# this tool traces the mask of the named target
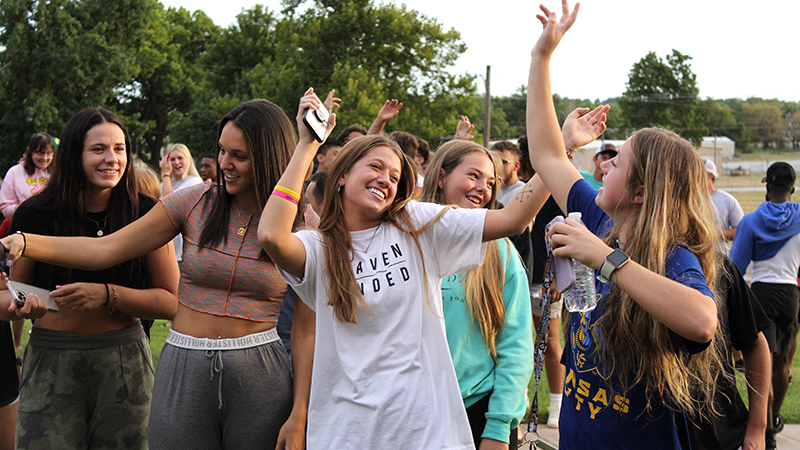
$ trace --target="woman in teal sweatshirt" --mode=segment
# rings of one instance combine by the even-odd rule
[[[529,297],[528,279],[517,252],[507,239],[487,242],[485,261],[482,265],[443,280],[442,289],[447,339],[473,435],[475,446],[483,450],[516,448],[516,428],[525,412],[524,394],[533,370],[533,339]],[[480,145],[469,141],[452,141],[442,146],[435,154],[429,166],[421,200],[467,208],[480,208],[494,205],[500,180],[496,177],[499,171],[493,154]]]

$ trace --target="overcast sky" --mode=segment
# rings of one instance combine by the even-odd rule
[[[587,0],[582,3],[577,22],[564,38],[552,62],[553,92],[563,97],[603,100],[623,94],[632,65],[652,50],[663,58],[674,49],[692,57],[691,65],[702,97],[721,99],[758,97],[800,102],[800,61],[798,57],[800,14],[800,2],[789,0],[774,1],[708,0]],[[535,18],[539,5],[538,1],[498,0],[486,2],[443,0],[408,0],[399,2],[459,32],[468,49],[451,70],[455,73],[485,74],[487,65],[491,66],[491,95],[510,95],[527,82],[530,49],[541,31],[541,26]],[[204,11],[219,26],[233,24],[238,13],[259,3],[278,13],[281,9],[280,0],[161,0],[164,5]],[[545,0],[545,5],[560,12],[560,1]],[[479,92],[484,92],[482,77],[477,79]]]

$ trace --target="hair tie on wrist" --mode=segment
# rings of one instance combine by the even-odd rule
[[[105,301],[104,305],[107,305],[109,302],[110,298],[110,294],[109,287],[108,283],[105,283],[105,287],[107,295],[106,301]]]
[[[294,204],[299,206],[299,200],[288,194],[278,190],[279,189],[275,189],[274,191],[273,189],[272,195],[278,196],[290,201]]]
[[[23,248],[20,254],[20,256],[24,256],[25,251],[27,247],[26,237],[22,231],[18,231],[15,233],[19,235],[22,237],[23,241]]]

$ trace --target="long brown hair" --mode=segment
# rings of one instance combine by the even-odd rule
[[[483,264],[466,270],[462,277],[467,305],[473,320],[477,321],[489,352],[496,358],[496,339],[504,325],[505,307],[502,295],[505,278],[505,270],[496,241],[489,241],[487,245],[485,257]],[[443,187],[446,179],[463,161],[468,154],[478,153],[486,155],[492,162],[494,170],[494,177],[498,178],[500,160],[495,154],[479,144],[464,140],[454,140],[442,145],[431,159],[420,198],[421,201],[447,204]],[[492,210],[495,206],[499,182],[492,190],[491,200],[485,205]],[[508,258],[515,257],[512,253]]]
[[[331,168],[323,202],[318,231],[322,233],[325,252],[325,266],[330,282],[328,293],[328,304],[332,306],[337,319],[343,322],[358,323],[357,311],[358,303],[366,304],[357,284],[351,263],[352,255],[352,243],[350,233],[346,225],[342,196],[345,190],[339,189],[339,180],[349,171],[352,166],[370,151],[378,147],[387,147],[397,155],[401,164],[401,173],[394,200],[383,216],[382,220],[397,227],[401,231],[410,235],[414,240],[420,253],[422,252],[418,237],[429,225],[416,230],[405,207],[412,198],[416,182],[412,165],[397,144],[383,135],[370,135],[352,139],[341,150]],[[425,283],[427,296],[427,278]]]
[[[672,132],[657,127],[638,130],[630,139],[632,150],[631,163],[627,179],[627,194],[631,199],[641,188],[644,196],[641,206],[618,211],[619,216],[603,240],[612,248],[618,240],[623,223],[628,225],[624,249],[633,261],[656,273],[666,277],[666,260],[676,246],[684,246],[696,256],[712,292],[716,292],[716,284],[719,261],[713,247],[720,233],[714,224],[708,196],[706,174],[702,160],[691,143]],[[623,393],[636,383],[645,382],[649,407],[653,398],[661,398],[667,406],[677,411],[683,408],[691,415],[704,415],[713,409],[710,400],[721,372],[724,342],[719,324],[707,350],[688,356],[676,352],[673,332],[651,315],[626,293],[613,285],[598,322],[606,339],[597,351],[606,366],[614,365],[620,384],[616,387]]]

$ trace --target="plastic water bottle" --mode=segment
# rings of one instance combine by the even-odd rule
[[[575,273],[576,283],[564,295],[564,300],[568,311],[573,312],[587,312],[593,310],[597,304],[595,278],[595,273],[593,269],[574,259],[572,261]],[[582,214],[578,212],[569,213],[569,218],[576,220],[582,224]]]

